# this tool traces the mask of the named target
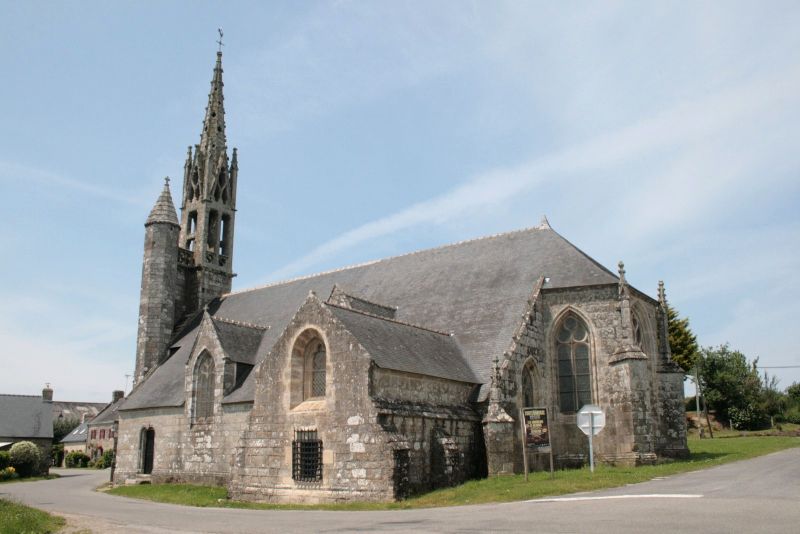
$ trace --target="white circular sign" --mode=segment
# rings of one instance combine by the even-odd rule
[[[577,414],[577,425],[585,435],[596,435],[605,427],[605,415],[602,409],[598,405],[587,404],[582,407]]]

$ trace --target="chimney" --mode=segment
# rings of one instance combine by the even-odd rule
[[[81,415],[81,423],[82,425],[85,421],[87,413],[85,412],[84,411]]]
[[[124,391],[118,390],[116,390],[112,392],[112,403],[114,403],[124,398]]]
[[[51,388],[49,383],[46,383],[46,387],[42,390],[42,396],[45,401],[52,401],[53,399],[53,389]]]

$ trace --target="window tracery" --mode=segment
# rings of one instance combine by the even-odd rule
[[[558,383],[560,412],[571,413],[576,411],[585,404],[591,403],[590,347],[588,329],[583,321],[573,314],[569,314],[561,323],[556,336]]]

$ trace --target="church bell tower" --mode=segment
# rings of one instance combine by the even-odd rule
[[[238,172],[237,151],[234,147],[230,161],[227,153],[222,73],[222,52],[218,51],[199,144],[189,148],[185,164],[179,241],[181,274],[185,279],[182,303],[178,303],[179,315],[186,316],[201,308],[214,299],[231,290],[231,281],[235,275],[232,269],[237,176]]]
[[[234,147],[230,162],[227,153],[223,101],[222,54],[218,51],[199,145],[189,148],[184,171],[183,195],[180,222],[173,204],[168,179],[145,224],[145,235],[136,362],[134,383],[138,384],[145,376],[169,357],[169,348],[173,337],[192,315],[214,299],[230,291],[233,276],[232,262],[237,172],[237,152]]]

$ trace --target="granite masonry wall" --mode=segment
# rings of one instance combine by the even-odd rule
[[[389,501],[422,489],[463,480],[469,469],[467,461],[474,450],[476,415],[466,403],[471,390],[471,385],[376,368],[366,351],[313,294],[307,299],[265,360],[257,368],[254,408],[238,449],[230,490],[234,498],[253,501],[318,503],[350,500]],[[314,430],[323,444],[321,481],[298,482],[292,478],[292,444],[296,431]],[[325,397],[303,398],[303,358],[309,344],[322,341],[327,351]]]

